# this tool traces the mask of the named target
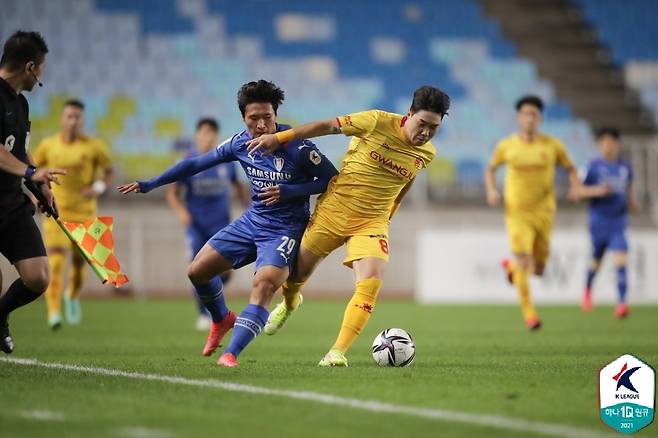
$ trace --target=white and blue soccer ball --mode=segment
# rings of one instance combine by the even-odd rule
[[[409,366],[413,361],[415,357],[415,344],[410,334],[405,330],[398,328],[389,328],[381,332],[375,337],[372,347],[372,354],[375,361],[379,366],[404,367]]]

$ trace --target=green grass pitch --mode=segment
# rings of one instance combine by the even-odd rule
[[[584,430],[586,436],[614,436],[598,419],[598,370],[623,353],[635,354],[649,364],[658,365],[658,307],[633,307],[629,320],[615,321],[611,307],[600,307],[586,316],[575,307],[539,307],[545,326],[537,333],[526,332],[516,306],[422,306],[407,302],[380,302],[367,328],[349,353],[349,369],[322,369],[315,366],[335,338],[345,302],[314,301],[309,295],[303,307],[277,336],[261,336],[241,355],[239,369],[222,369],[215,364],[217,354],[207,359],[200,354],[206,335],[192,330],[195,317],[192,301],[84,301],[81,327],[64,326],[57,334],[47,329],[43,300],[12,314],[11,325],[17,348],[11,358],[32,358],[45,363],[73,364],[126,371],[242,384],[275,389],[297,390],[423,408],[559,425]],[[11,363],[0,360],[0,437],[190,437],[194,436],[295,437],[372,437],[395,436],[418,437],[521,437],[546,436],[530,430],[521,430],[403,414],[374,412],[343,405],[329,405],[310,400],[226,390],[209,386],[194,386]],[[407,369],[379,368],[370,357],[370,345],[377,332],[387,327],[401,327],[412,333],[418,347],[415,363]],[[636,436],[658,436],[658,426],[654,423]],[[240,310],[245,302],[228,301],[233,309]]]

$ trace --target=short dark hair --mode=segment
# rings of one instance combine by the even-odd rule
[[[611,127],[603,127],[597,130],[595,135],[597,140],[599,140],[603,137],[605,136],[609,136],[615,139],[615,140],[619,140],[620,138],[620,132],[617,128]]]
[[[206,117],[198,120],[196,127],[197,131],[201,129],[204,125],[207,126],[216,132],[219,132],[220,128],[219,122],[215,119],[210,117]]]
[[[535,95],[525,95],[518,100],[515,105],[517,112],[521,109],[522,106],[527,104],[534,106],[543,114],[544,108],[544,104],[543,100],[539,97]]]
[[[279,106],[285,98],[283,90],[277,86],[272,82],[261,79],[256,82],[254,81],[244,84],[240,89],[238,93],[238,106],[243,117],[244,117],[246,106],[251,103],[271,103],[271,104],[276,115]]]
[[[77,99],[69,99],[64,103],[63,108],[70,106],[83,110],[85,109],[85,106],[83,102]]]
[[[422,86],[414,91],[412,103],[410,109],[412,113],[415,113],[422,110],[428,111],[440,114],[443,119],[444,115],[448,114],[448,110],[450,106],[450,97],[438,88],[430,86]]]
[[[43,61],[45,54],[49,51],[46,43],[43,37],[37,32],[16,31],[6,41],[3,48],[3,53],[0,62],[0,67],[4,67],[10,70],[15,70],[20,68],[29,62],[33,62],[38,65]]]

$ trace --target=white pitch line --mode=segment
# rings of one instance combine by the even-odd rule
[[[487,415],[440,409],[418,407],[406,405],[399,405],[371,400],[362,400],[315,392],[278,389],[255,386],[209,379],[199,379],[125,371],[69,364],[41,362],[35,359],[13,358],[2,357],[0,361],[15,364],[70,371],[98,375],[169,383],[188,386],[207,387],[235,392],[274,396],[351,408],[378,413],[395,414],[427,419],[459,423],[553,436],[572,438],[603,438],[619,436],[608,433],[582,428],[564,425],[520,419],[496,415]]]

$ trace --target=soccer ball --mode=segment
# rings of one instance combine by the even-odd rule
[[[383,331],[376,336],[373,342],[372,349],[372,354],[376,363],[381,366],[404,367],[409,366],[413,361],[415,357],[415,344],[410,334],[404,330],[399,328],[390,328]]]

